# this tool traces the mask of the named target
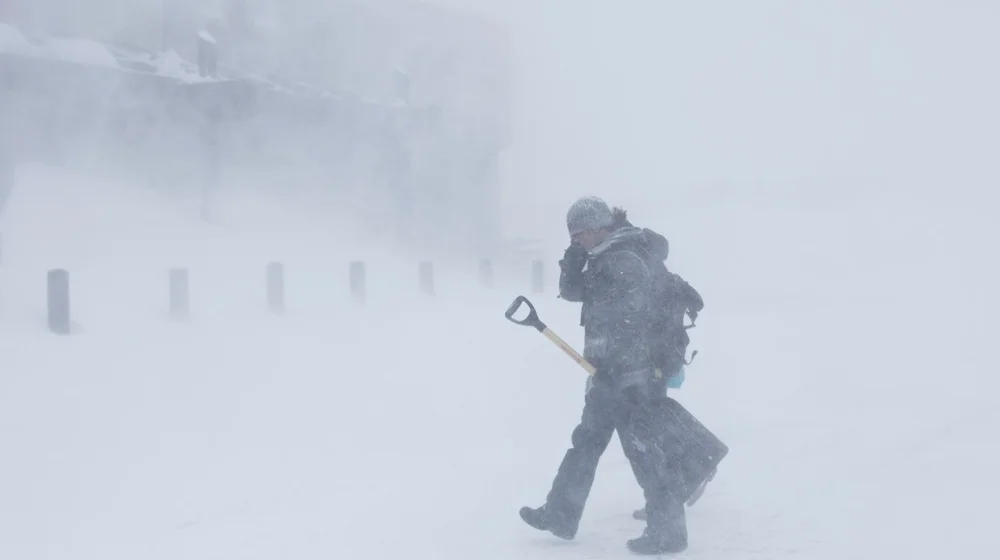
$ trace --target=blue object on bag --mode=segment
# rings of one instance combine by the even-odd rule
[[[680,389],[685,379],[685,367],[682,365],[677,374],[669,378],[667,385],[668,389]]]

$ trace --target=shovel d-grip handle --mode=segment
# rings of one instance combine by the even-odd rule
[[[596,374],[596,368],[562,339],[547,327],[540,319],[534,306],[525,296],[521,295],[514,300],[505,313],[505,317],[512,322],[519,325],[533,327],[566,353],[566,354],[591,375]],[[519,320],[514,318],[515,313],[520,309],[522,305],[527,305],[529,311],[527,317]]]
[[[545,324],[541,322],[536,310],[532,303],[524,296],[520,294],[512,303],[505,312],[505,317],[512,322],[522,326],[529,326],[535,328],[541,332],[547,328]],[[526,318],[520,320],[513,318],[522,305],[527,305],[529,312]]]

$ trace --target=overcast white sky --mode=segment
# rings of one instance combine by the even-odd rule
[[[508,19],[515,32],[518,129],[508,184],[526,193],[562,195],[585,191],[646,197],[658,184],[673,189],[724,182],[756,188],[859,188],[874,185],[900,190],[940,193],[942,184],[974,197],[999,176],[992,161],[998,150],[1000,82],[993,70],[1000,42],[994,27],[1000,19],[1000,4],[984,0],[956,0],[946,4],[924,0],[845,0],[834,2],[708,0],[699,2],[550,0],[435,0]]]

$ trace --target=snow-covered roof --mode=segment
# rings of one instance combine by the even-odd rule
[[[219,81],[220,78],[199,75],[198,65],[183,58],[173,50],[163,51],[156,51],[134,47],[118,45],[104,45],[105,49],[115,58],[119,67],[127,70],[154,74],[186,83],[197,83]]]
[[[0,23],[0,53],[6,53],[99,66],[115,68],[120,68],[114,56],[101,44],[91,40],[48,37],[27,36],[15,27],[8,24]]]
[[[206,77],[199,74],[197,65],[182,58],[174,51],[159,52],[141,48],[103,44],[93,40],[78,38],[63,38],[25,34],[12,25],[0,23],[0,54],[12,54],[34,58],[67,62],[130,71],[154,74],[188,83],[219,81],[219,78]]]
[[[16,27],[0,22],[0,53],[5,52],[20,54],[25,53],[32,49],[32,45],[20,31]]]
[[[204,41],[213,44],[217,43],[216,39],[206,30],[202,30],[198,32],[199,38]]]
[[[115,69],[120,71],[154,75],[182,83],[192,84],[233,80],[241,80],[254,83],[273,92],[303,99],[336,100],[352,99],[368,106],[388,106],[383,100],[363,98],[346,91],[333,91],[303,82],[285,82],[281,80],[250,73],[238,71],[220,64],[217,77],[201,76],[196,63],[186,60],[173,50],[157,51],[133,45],[119,44],[105,44],[89,39],[48,37],[26,34],[10,24],[0,23],[0,54],[11,54],[33,58],[61,61]],[[215,43],[215,38],[205,30],[198,35],[206,42]]]

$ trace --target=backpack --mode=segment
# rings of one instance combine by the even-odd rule
[[[683,366],[691,364],[697,354],[697,349],[692,354],[690,360],[686,359],[687,348],[691,340],[687,331],[695,326],[695,320],[704,306],[702,296],[679,275],[671,272],[666,267],[665,260],[669,245],[655,257],[652,249],[644,244],[636,248],[653,274],[655,298],[652,308],[653,316],[649,337],[651,356],[660,376],[665,372],[676,378],[675,389],[683,379]],[[615,227],[635,227],[628,219],[626,210],[616,206],[612,211]],[[666,244],[666,239],[651,230],[643,228],[643,232],[649,238],[660,238]],[[684,325],[685,314],[691,318],[691,325]]]
[[[654,275],[656,298],[653,305],[653,319],[649,332],[651,351],[654,363],[662,373],[677,372],[685,365],[690,365],[697,353],[696,349],[692,354],[690,360],[686,358],[687,350],[690,340],[688,330],[694,327],[698,315],[704,306],[703,298],[692,286],[679,275],[668,270],[662,261],[649,263]],[[690,317],[692,323],[685,325],[685,317]]]
[[[693,352],[690,360],[685,358],[690,339],[688,330],[694,327],[697,318],[704,305],[701,295],[690,284],[677,274],[667,271],[669,278],[665,292],[661,293],[659,301],[662,315],[662,323],[667,344],[680,358],[686,364],[690,364],[697,353],[697,349]],[[690,318],[691,323],[685,326],[685,315]]]

